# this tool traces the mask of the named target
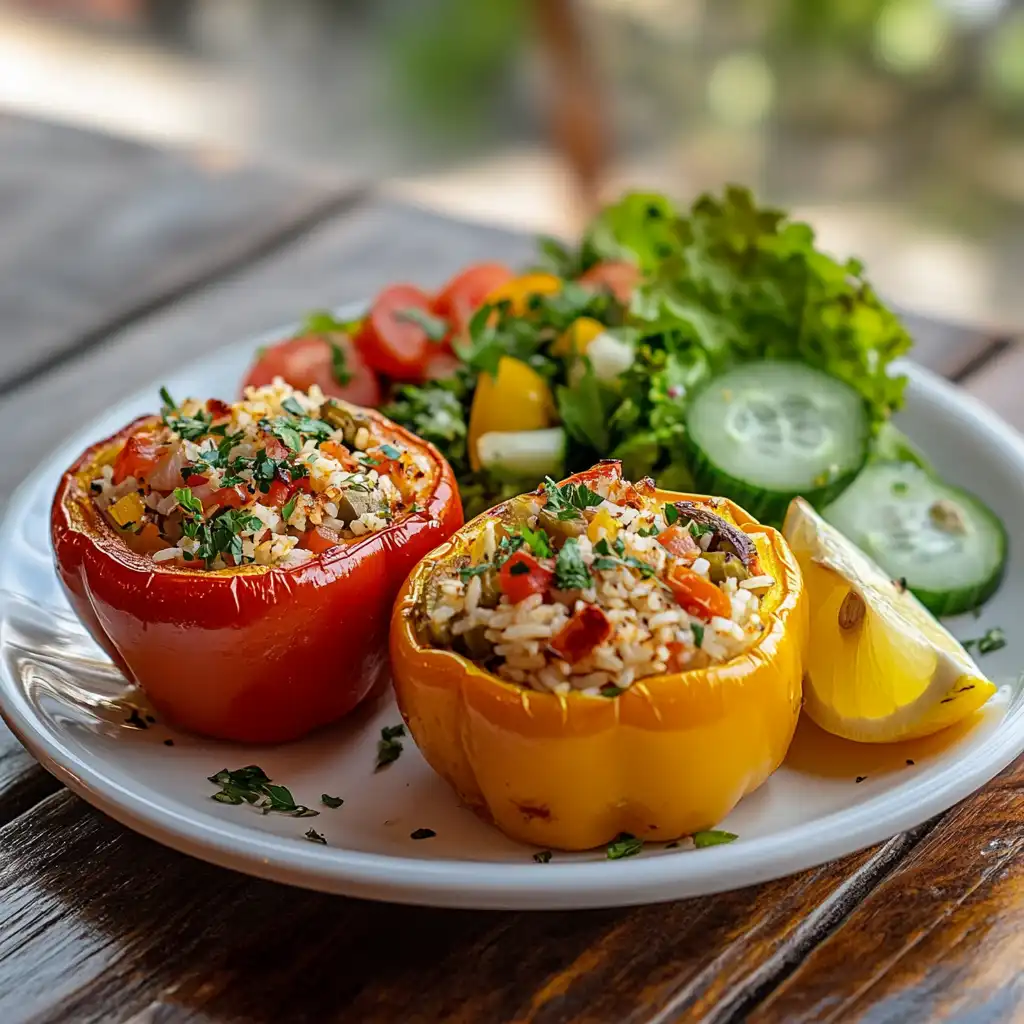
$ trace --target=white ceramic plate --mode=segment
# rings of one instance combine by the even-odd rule
[[[268,749],[217,743],[176,733],[159,722],[141,730],[125,722],[136,699],[69,614],[51,566],[47,510],[61,472],[85,446],[156,406],[156,384],[88,425],[30,477],[14,497],[0,532],[0,709],[9,725],[38,759],[75,793],[133,829],[186,853],[247,873],[324,891],[401,902],[477,908],[556,908],[625,905],[712,893],[778,877],[854,851],[928,819],[980,787],[1024,749],[1024,695],[1015,679],[1024,658],[1024,638],[1011,629],[1008,647],[983,659],[983,667],[1003,687],[972,726],[901,746],[869,747],[829,739],[804,721],[785,765],[722,824],[741,837],[734,844],[695,851],[649,845],[639,856],[611,862],[601,854],[561,855],[546,864],[533,862],[533,849],[512,842],[462,808],[447,787],[429,770],[408,738],[401,759],[379,774],[373,770],[380,727],[401,721],[390,697],[339,725],[293,744]],[[952,625],[961,637],[978,634],[989,625],[1020,623],[1024,609],[1024,563],[1017,552],[1024,533],[1024,441],[986,409],[927,371],[910,366],[909,402],[899,424],[924,448],[950,480],[979,492],[1006,522],[1015,551],[1006,582],[978,621],[968,615]],[[292,790],[297,801],[320,809],[319,817],[297,819],[214,802],[208,775],[254,763]],[[257,342],[227,348],[165,382],[175,394],[232,396]],[[320,805],[322,792],[345,799],[338,810]],[[311,826],[326,837],[326,847],[302,838]],[[410,834],[421,827],[435,830],[436,837],[415,841]]]

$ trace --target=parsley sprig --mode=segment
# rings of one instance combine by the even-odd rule
[[[1003,628],[996,626],[989,629],[980,637],[962,641],[963,648],[968,651],[975,648],[979,656],[1003,649],[1008,643]]]
[[[398,759],[404,749],[399,737],[405,737],[405,727],[402,723],[394,726],[386,726],[381,729],[381,737],[378,743],[375,771],[380,771]]]
[[[634,556],[625,554],[625,545],[623,539],[619,536],[613,545],[609,545],[607,539],[603,538],[595,544],[593,550],[598,557],[593,560],[592,567],[596,570],[611,570],[621,566],[631,568],[639,572],[643,578],[648,578],[656,575],[656,569],[648,563]]]
[[[550,477],[544,477],[544,491],[546,498],[546,508],[560,520],[566,521],[578,518],[585,509],[599,505],[605,499],[584,484],[566,484],[561,487]]]
[[[250,765],[236,770],[224,769],[209,777],[209,781],[221,787],[217,793],[212,794],[212,799],[225,804],[237,805],[247,803],[259,809],[264,815],[275,812],[301,817],[317,816],[320,812],[296,803],[288,787],[274,784],[260,766]]]
[[[555,586],[561,590],[581,590],[590,587],[593,582],[592,576],[583,558],[576,538],[571,537],[566,539],[557,557],[555,565]]]

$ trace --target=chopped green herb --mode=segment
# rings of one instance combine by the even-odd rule
[[[322,794],[321,799],[322,803],[330,808],[335,809],[341,806],[344,802],[343,798],[327,795],[329,794]]]
[[[611,683],[606,683],[600,687],[599,692],[601,696],[608,698],[614,698],[619,696],[626,691],[624,688]]]
[[[1002,627],[997,626],[989,629],[979,638],[975,638],[962,641],[963,648],[968,651],[975,647],[979,655],[991,653],[1005,647],[1008,642]]]
[[[449,333],[449,325],[445,320],[418,307],[409,307],[398,311],[394,314],[397,319],[416,324],[424,331],[430,341],[435,342],[442,342]]]
[[[309,334],[353,334],[359,329],[362,323],[360,319],[349,321],[340,321],[327,310],[316,310],[307,315],[302,326],[302,333]]]
[[[209,781],[221,787],[220,791],[212,795],[212,799],[222,803],[235,804],[247,803],[261,810],[264,815],[273,812],[285,813],[295,817],[317,816],[319,812],[303,805],[296,804],[290,791],[286,787],[274,784],[260,767],[252,765],[236,770],[224,769],[209,777]]]
[[[381,738],[378,743],[375,771],[380,771],[398,759],[402,752],[403,746],[399,738],[405,735],[405,725],[400,725],[383,727],[381,731]]]
[[[734,841],[739,837],[735,834],[721,830],[709,830],[694,833],[692,837],[694,842],[695,847],[699,849],[719,845],[727,844]]]
[[[190,440],[194,441],[211,432],[212,417],[206,412],[201,410],[193,416],[174,417],[165,415],[163,420],[169,428],[184,440]]]
[[[399,460],[403,453],[393,445],[385,443],[380,446],[380,450],[389,460]]]
[[[319,833],[312,828],[304,833],[304,837],[309,841],[322,845],[327,845],[327,842],[323,834]]]
[[[159,395],[163,405],[163,412],[165,413],[173,411],[177,408],[177,404],[166,387],[162,386],[159,390]]]
[[[291,497],[285,504],[282,509],[281,516],[286,523],[293,513],[297,503],[298,495],[296,494]]]
[[[592,585],[593,580],[580,551],[579,544],[575,536],[566,539],[557,557],[555,567],[555,584],[558,589],[565,590],[584,589]]]
[[[561,487],[549,476],[544,479],[544,491],[546,498],[546,507],[560,520],[566,521],[578,518],[581,512],[587,508],[599,505],[604,499],[584,484],[567,484]]]
[[[674,524],[679,519],[679,509],[673,504],[666,504],[663,508],[663,512],[666,523],[670,526]]]
[[[301,417],[305,417],[306,413],[303,408],[293,396],[290,396],[281,403],[283,409],[293,415]]]
[[[201,501],[193,496],[191,488],[187,487],[173,489],[173,495],[180,508],[185,512],[195,516],[202,516],[203,508]]]
[[[552,859],[553,853],[549,850],[543,850],[533,854],[533,860],[537,863],[544,864],[549,863]]]
[[[337,383],[343,387],[347,385],[351,382],[353,377],[352,373],[348,370],[346,353],[343,347],[336,342],[332,341],[331,344],[332,374]]]
[[[491,567],[490,563],[485,562],[474,566],[468,566],[461,568],[459,572],[460,578],[464,583],[468,581],[475,576],[479,576],[487,572]]]
[[[526,562],[518,561],[509,568],[510,575],[515,576],[527,574],[530,572],[530,567]]]
[[[714,532],[714,527],[707,524],[702,524],[695,521],[690,521],[688,528],[693,538],[697,540],[706,535]]]
[[[410,838],[414,840],[421,840],[435,837],[437,833],[433,829],[427,828],[418,828],[410,834]]]
[[[642,840],[628,833],[621,833],[612,843],[608,844],[606,853],[607,859],[614,860],[620,859],[638,854],[642,849],[644,844]]]
[[[692,621],[690,625],[691,630],[694,639],[694,643],[697,648],[701,648],[704,639],[705,627],[701,622]]]
[[[534,529],[525,524],[518,528],[517,533],[522,536],[525,543],[537,557],[551,557],[554,553],[547,535],[542,529]]]

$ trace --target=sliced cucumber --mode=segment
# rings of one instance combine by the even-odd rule
[[[873,440],[870,455],[871,461],[892,462],[910,462],[930,472],[934,472],[931,465],[921,450],[904,434],[890,422],[885,422]]]
[[[864,464],[868,454],[869,422],[865,404],[856,391],[840,380],[800,363],[768,361],[744,364],[714,379],[694,397],[686,419],[695,480],[704,491],[733,498],[753,515],[771,524],[780,522],[791,499],[800,494],[813,504],[823,505],[841,492]]]
[[[1007,560],[1007,536],[1001,520],[978,499],[961,489],[945,484],[912,462],[880,462],[868,465],[849,488],[823,511],[824,517],[858,545],[894,579],[905,579],[908,587],[935,615],[949,615],[967,611],[983,603],[999,586]]]
[[[560,477],[564,472],[566,449],[566,433],[561,427],[513,432],[491,432],[481,435],[477,441],[477,449],[482,467],[498,479],[527,479],[538,482],[546,475]]]

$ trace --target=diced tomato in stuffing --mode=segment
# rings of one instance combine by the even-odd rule
[[[657,535],[657,541],[672,555],[678,558],[687,558],[694,559],[700,554],[701,550],[688,528],[674,524]]]
[[[728,595],[706,577],[677,562],[669,571],[667,581],[678,604],[691,615],[707,621],[716,616],[727,618],[731,617],[731,602]]]
[[[287,340],[264,350],[243,381],[243,387],[269,385],[278,375],[294,388],[304,391],[317,384],[326,396],[344,399],[358,405],[373,407],[380,404],[381,392],[377,377],[348,336],[340,335],[328,338],[320,335],[307,335]]]
[[[578,610],[552,639],[550,645],[560,657],[571,664],[582,660],[611,635],[612,625],[603,611],[596,604],[586,604]]]
[[[119,484],[129,477],[133,476],[141,480],[151,474],[167,452],[167,447],[157,442],[151,434],[141,433],[129,437],[115,459],[113,466],[113,484]]]
[[[251,496],[244,485],[240,484],[232,487],[222,488],[212,491],[202,502],[204,510],[215,507],[224,508],[240,508],[249,502]]]
[[[554,572],[541,564],[530,554],[524,551],[517,551],[502,566],[499,573],[499,581],[502,592],[508,597],[511,603],[516,604],[535,594],[546,594],[552,587]]]
[[[231,409],[230,405],[222,400],[215,398],[209,398],[206,403],[207,412],[216,419],[226,417],[231,414]]]
[[[628,303],[634,290],[641,279],[641,272],[634,264],[623,261],[610,261],[596,264],[579,277],[579,283],[607,290],[621,303]]]
[[[339,442],[331,440],[326,440],[321,443],[319,450],[329,457],[335,459],[346,466],[354,465],[354,460],[352,460],[350,450],[343,444]]]
[[[286,504],[289,499],[292,490],[292,486],[279,479],[275,479],[271,484],[267,493],[259,497],[259,501],[266,506],[273,508],[279,508]]]
[[[299,547],[310,551],[315,555],[321,554],[341,543],[340,533],[325,526],[315,526],[305,532],[299,542]]]

